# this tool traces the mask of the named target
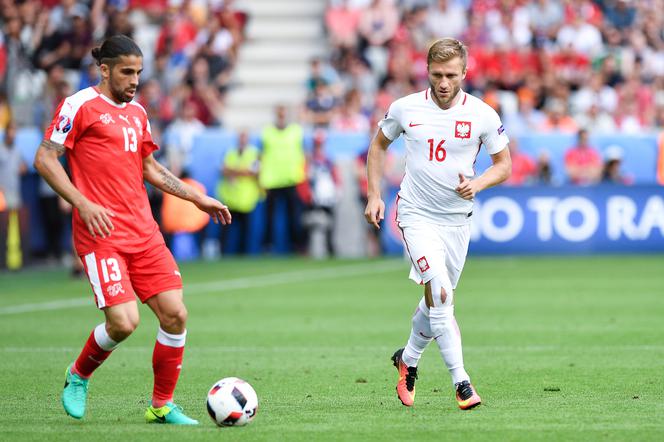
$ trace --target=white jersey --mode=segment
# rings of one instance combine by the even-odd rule
[[[428,89],[401,98],[393,102],[384,118],[378,124],[387,139],[394,140],[403,133],[405,138],[406,170],[399,193],[398,217],[400,223],[425,219],[441,225],[460,225],[469,223],[473,202],[462,198],[455,190],[459,183],[459,173],[470,179],[475,175],[474,164],[482,144],[490,155],[503,151],[509,141],[498,115],[491,107],[478,98],[461,91],[459,101],[451,109],[443,110],[431,99],[431,93]]]

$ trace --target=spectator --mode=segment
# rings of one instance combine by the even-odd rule
[[[10,270],[19,270],[23,264],[23,258],[21,250],[19,212],[22,206],[20,177],[25,173],[27,169],[15,144],[16,127],[13,122],[9,122],[6,127],[3,140],[0,144],[0,207],[0,211],[8,211],[7,248],[6,264]]]
[[[388,57],[387,46],[394,36],[397,30],[399,23],[399,16],[395,5],[389,0],[372,0],[371,4],[362,10],[359,25],[359,32],[361,39],[360,46],[363,50],[363,55],[369,60],[373,73],[379,77],[385,74],[387,65]]]
[[[326,258],[334,255],[334,249],[333,242],[334,210],[337,198],[337,173],[332,162],[325,153],[325,146],[326,136],[324,130],[315,130],[313,137],[313,145],[312,152],[307,162],[307,171],[308,185],[310,192],[310,199],[307,212],[304,217],[304,223],[308,230],[308,250],[310,256],[319,259]]]
[[[534,160],[524,153],[519,150],[517,140],[514,138],[510,140],[509,147],[512,164],[512,174],[505,183],[512,186],[519,186],[534,183],[537,179],[538,168]]]
[[[196,118],[196,108],[193,102],[185,102],[180,109],[180,117],[175,120],[167,129],[167,152],[169,169],[177,176],[179,176],[190,167],[190,153],[193,146],[194,138],[205,130],[204,124]]]
[[[16,132],[16,125],[10,121],[5,128],[3,140],[0,144],[0,192],[4,195],[5,207],[8,211],[17,210],[22,206],[20,179],[21,175],[25,174],[27,169],[15,144]]]
[[[304,112],[304,119],[310,124],[318,128],[327,128],[333,116],[337,101],[330,88],[324,80],[319,80],[314,89],[312,96],[307,100]]]
[[[608,22],[618,30],[625,31],[634,24],[636,17],[636,9],[631,5],[632,1],[630,0],[617,0],[610,2],[606,1],[601,3],[606,5],[604,12]]]
[[[445,35],[456,38],[460,37],[466,28],[468,23],[465,9],[457,1],[443,0],[438,0],[430,9],[427,14],[426,28],[432,38],[438,37],[441,32],[441,29],[445,29]]]
[[[625,185],[634,183],[633,182],[632,178],[624,175],[621,169],[623,156],[623,149],[617,145],[611,145],[606,148],[604,155],[605,159],[603,168],[601,181],[604,183]]]
[[[580,127],[586,128],[589,132],[596,133],[611,133],[616,131],[616,125],[614,120],[608,112],[601,110],[600,106],[596,103],[592,103],[588,109],[585,112],[575,116],[575,120]]]
[[[310,71],[307,80],[307,90],[310,95],[314,94],[318,85],[322,83],[328,85],[335,96],[337,96],[339,91],[339,77],[335,69],[324,62],[320,58],[316,57],[310,61]]]
[[[539,127],[542,132],[553,132],[572,133],[577,131],[578,127],[574,119],[567,114],[565,104],[554,99],[547,107],[547,112],[546,117]]]
[[[217,190],[218,197],[225,203],[231,212],[233,222],[222,233],[222,251],[227,254],[248,253],[252,250],[251,241],[256,235],[252,228],[252,215],[262,196],[262,192],[258,184],[259,160],[259,150],[249,142],[249,134],[246,129],[239,132],[237,146],[226,153],[222,167],[222,179]]]
[[[367,132],[369,129],[369,120],[361,111],[361,97],[359,91],[352,89],[347,92],[345,96],[342,104],[339,108],[337,113],[333,117],[330,125],[331,129],[342,132]]]
[[[529,17],[533,27],[537,44],[540,47],[546,47],[550,41],[552,41],[563,22],[563,9],[559,0],[537,0],[529,2],[528,9]]]
[[[557,34],[557,43],[562,47],[571,47],[577,52],[585,55],[591,57],[598,55],[602,48],[602,39],[601,34],[595,26],[585,21],[582,16],[578,15],[573,18],[572,22],[561,27]]]
[[[139,85],[140,94],[137,101],[144,107],[147,113],[151,118],[152,130],[157,126],[161,129],[165,128],[174,119],[175,113],[175,107],[172,98],[167,94],[163,93],[160,83],[156,79],[152,78]]]
[[[603,163],[600,155],[594,148],[590,146],[587,130],[581,129],[578,133],[576,146],[573,147],[565,152],[564,161],[566,170],[569,180],[572,184],[584,186],[598,183],[601,180]]]
[[[305,157],[303,147],[303,129],[298,123],[289,123],[287,117],[287,108],[283,105],[277,105],[275,109],[275,123],[264,128],[261,138],[262,146],[261,166],[259,174],[259,183],[267,192],[267,206],[268,226],[267,243],[268,247],[273,247],[275,252],[280,253],[290,252],[293,246],[298,250],[302,248],[301,221],[301,202],[298,196],[297,187],[305,181]]]
[[[553,171],[550,160],[550,155],[548,151],[542,150],[539,154],[537,160],[537,181],[539,184],[548,185],[554,184],[553,179]]]
[[[360,10],[349,6],[349,0],[341,0],[328,8],[325,14],[325,24],[331,44],[337,49],[350,49],[355,47],[358,42],[358,30],[360,18]]]

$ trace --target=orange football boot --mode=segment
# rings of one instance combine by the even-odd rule
[[[467,410],[477,406],[481,404],[481,399],[470,382],[466,380],[456,384],[456,399],[458,403],[460,409]]]
[[[396,389],[398,397],[404,406],[412,406],[414,402],[415,392],[415,381],[417,378],[417,367],[409,367],[404,364],[402,360],[402,356],[404,349],[403,347],[395,352],[391,358],[393,365],[398,369],[399,377]]]

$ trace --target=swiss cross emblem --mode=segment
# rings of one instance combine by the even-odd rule
[[[417,263],[421,272],[423,272],[427,271],[430,267],[427,261],[426,257],[423,256],[417,260]]]
[[[455,137],[458,138],[466,139],[470,138],[471,134],[471,122],[465,121],[456,121],[455,126]]]
[[[125,292],[122,286],[122,283],[119,282],[112,285],[109,285],[107,288],[108,295],[111,297],[114,297],[121,293],[125,293]]]

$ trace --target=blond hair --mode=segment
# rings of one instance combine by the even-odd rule
[[[446,62],[456,57],[462,58],[464,72],[465,71],[467,62],[467,49],[461,41],[453,38],[443,38],[435,41],[429,48],[427,59],[427,67],[433,62]]]

